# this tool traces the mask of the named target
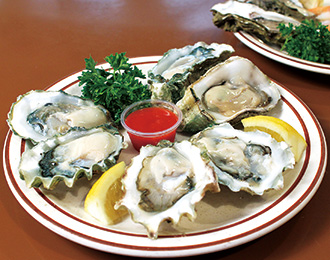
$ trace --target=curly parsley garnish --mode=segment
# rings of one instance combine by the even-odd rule
[[[304,20],[300,25],[294,27],[291,23],[287,26],[281,22],[278,27],[281,33],[286,39],[284,44],[281,49],[287,51],[289,55],[300,58],[306,60],[322,63],[326,63],[330,64],[330,33],[326,26],[317,21],[311,20]]]
[[[129,63],[128,62],[128,58],[124,55],[127,53],[114,54],[106,57],[104,60],[110,64],[111,70],[107,70],[100,68],[96,68],[96,62],[91,58],[85,58],[86,68],[78,78],[80,81],[78,86],[83,86],[82,93],[82,97],[93,100],[95,104],[103,105],[107,109],[108,109],[116,125],[119,125],[122,111],[129,105],[137,101],[149,99],[151,96],[151,92],[148,88],[148,86],[141,83],[140,79],[145,79],[146,77],[141,70]]]

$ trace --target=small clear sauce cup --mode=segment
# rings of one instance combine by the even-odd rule
[[[175,140],[176,131],[182,120],[182,113],[179,108],[175,105],[169,102],[161,100],[145,100],[134,103],[126,108],[121,115],[121,124],[126,130],[129,136],[133,146],[138,152],[142,146],[149,144],[153,145],[157,145],[159,141],[164,140],[168,140],[172,142]],[[165,109],[170,112],[171,116],[174,114],[176,119],[172,118],[175,121],[163,129],[155,131],[143,129],[143,131],[138,129],[131,122],[128,126],[127,118],[129,115],[136,111],[147,108],[156,108],[154,107]],[[167,117],[161,118],[162,117],[152,118],[152,115],[145,124],[146,126],[151,125],[157,121],[167,123],[164,121],[168,121]],[[136,123],[140,124],[144,124],[141,120]]]

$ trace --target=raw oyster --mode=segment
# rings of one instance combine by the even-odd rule
[[[218,124],[226,122],[237,122],[242,118],[251,114],[257,114],[264,113],[274,108],[280,99],[280,94],[275,84],[264,74],[249,60],[238,56],[234,56],[221,63],[220,63],[210,69],[198,80],[188,87],[183,98],[176,104],[181,110],[183,115],[183,119],[179,128],[182,131],[195,133],[213,124]]]
[[[90,128],[109,123],[111,119],[108,111],[102,107],[94,105],[93,101],[83,99],[77,96],[70,95],[62,91],[52,91],[34,90],[18,97],[17,101],[12,106],[8,116],[8,122],[11,129],[15,134],[25,139],[30,139],[35,143],[36,143],[51,137],[59,133],[64,133],[72,127],[81,127]]]
[[[256,5],[263,9],[267,11],[271,11],[291,17],[295,18],[296,19],[301,22],[302,21],[306,19],[315,19],[315,14],[314,14],[303,7],[301,3],[297,0],[298,1],[284,0],[237,0],[238,2],[242,2]]]
[[[231,0],[224,3],[220,3],[213,6],[211,10],[213,14],[213,23],[218,27],[228,31],[235,32],[242,30],[249,33],[266,42],[278,45],[282,45],[284,43],[285,39],[279,31],[278,26],[281,23],[288,24],[290,23],[296,26],[300,24],[299,20],[273,11],[267,11],[254,4],[247,3]]]
[[[22,155],[19,167],[19,171],[21,178],[25,180],[27,187],[38,187],[42,185],[47,189],[53,189],[57,183],[63,180],[68,187],[72,187],[75,181],[79,178],[85,175],[88,180],[92,178],[93,173],[97,172],[102,173],[116,163],[116,160],[122,148],[126,148],[126,143],[123,142],[123,137],[119,133],[117,129],[109,125],[105,125],[89,129],[77,127],[72,128],[65,134],[60,134],[56,136],[40,142],[32,148],[25,151]]]
[[[195,204],[203,198],[206,191],[219,192],[219,186],[214,172],[201,155],[200,149],[192,145],[188,140],[180,142],[172,143],[168,141],[162,141],[156,146],[148,145],[140,149],[140,154],[132,159],[131,165],[127,168],[126,173],[122,181],[125,195],[119,203],[118,206],[124,206],[130,211],[133,221],[144,225],[148,232],[149,237],[153,239],[157,239],[158,233],[159,225],[166,220],[171,220],[174,225],[180,220],[181,216],[186,215],[192,220],[196,217]]]
[[[230,45],[213,43],[209,45],[203,42],[198,42],[193,45],[189,45],[179,49],[172,49],[166,52],[158,62],[148,73],[150,86],[152,91],[152,99],[160,99],[175,103],[182,97],[186,87],[195,81],[213,65],[226,59],[235,51]]]
[[[199,147],[208,154],[212,162],[210,163],[214,168],[217,174],[219,183],[227,186],[234,192],[244,190],[252,194],[261,195],[266,191],[272,189],[281,189],[283,186],[283,177],[282,172],[288,169],[292,169],[295,162],[294,156],[289,146],[284,142],[278,142],[268,134],[260,131],[252,132],[246,132],[234,129],[230,124],[227,123],[215,126],[206,129],[191,137],[190,141]]]

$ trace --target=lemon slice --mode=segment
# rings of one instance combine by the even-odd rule
[[[304,8],[308,9],[318,7],[323,5],[323,0],[300,0],[300,2],[304,7]]]
[[[299,161],[307,145],[305,139],[289,124],[281,119],[269,116],[255,116],[246,118],[241,121],[244,127],[244,131],[252,131],[259,130],[268,133],[275,139],[279,142],[282,141],[286,142],[290,147],[294,155],[296,163]]]
[[[125,171],[125,166],[126,166],[124,162],[120,162],[109,169],[98,179],[92,187],[87,195],[85,200],[84,207],[85,211],[97,219],[102,223],[107,225],[111,225],[117,223],[127,214],[127,210],[123,208],[119,208],[117,211],[114,207],[116,202],[122,197],[123,193],[121,186],[121,179]]]

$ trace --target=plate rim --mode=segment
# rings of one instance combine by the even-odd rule
[[[149,251],[138,249],[142,246],[120,245],[115,243],[109,244],[107,240],[103,246],[99,239],[94,240],[92,236],[88,238],[84,234],[80,238],[79,232],[61,227],[49,226],[49,221],[54,220],[49,216],[45,215],[40,209],[32,205],[29,205],[19,193],[20,187],[13,180],[14,176],[12,171],[8,153],[13,134],[9,129],[4,145],[3,152],[3,163],[7,182],[12,192],[17,200],[29,214],[42,224],[56,233],[68,239],[88,247],[112,253],[134,256],[166,257],[187,256],[196,255],[218,251],[237,246],[255,239],[268,233],[282,225],[298,213],[310,200],[314,195],[318,188],[323,178],[327,162],[327,148],[325,137],[322,129],[318,121],[315,116],[305,103],[291,91],[286,88],[275,80],[274,82],[287,92],[301,104],[302,104],[314,122],[315,126],[318,131],[321,144],[321,154],[324,155],[321,159],[318,170],[313,178],[313,183],[310,184],[308,189],[303,195],[302,203],[295,203],[294,209],[286,212],[285,216],[277,216],[279,219],[275,221],[275,216],[271,224],[266,223],[263,227],[259,227],[257,235],[252,230],[250,234],[245,234],[240,237],[227,241],[215,241],[197,245],[193,245],[179,246],[176,248],[157,246],[153,247],[149,244],[142,247],[149,248]],[[78,82],[76,78],[80,71],[67,76],[46,88],[48,90],[70,81],[71,83],[62,88],[66,89]],[[129,59],[134,64],[155,63],[161,56],[147,56]],[[204,232],[195,232],[197,235],[192,234],[191,236],[205,236]],[[179,240],[182,238],[170,236],[168,239],[175,239]],[[24,149],[21,141],[21,151]],[[107,66],[105,63],[98,66]],[[22,193],[28,201],[26,194]],[[89,239],[89,244],[84,243]],[[38,193],[39,189],[33,189]],[[135,235],[138,237],[146,237],[139,235]]]
[[[240,31],[233,33],[236,38],[248,47],[262,55],[266,57],[281,63],[300,69],[318,73],[328,75],[330,75],[330,64],[325,64],[304,60],[287,54],[270,46],[254,36],[244,31]]]

